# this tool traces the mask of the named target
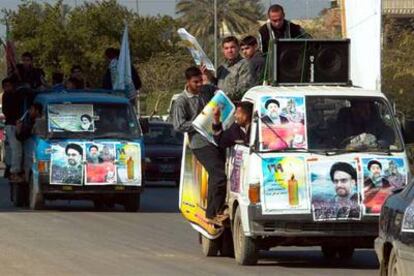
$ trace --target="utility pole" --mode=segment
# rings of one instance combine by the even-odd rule
[[[139,0],[135,0],[136,2],[136,12],[139,16]]]
[[[217,16],[217,0],[214,0],[214,65],[217,70],[218,55],[217,57],[217,38],[218,30],[217,25],[218,21]]]

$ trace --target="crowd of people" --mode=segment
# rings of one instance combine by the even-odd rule
[[[5,128],[7,144],[6,157],[5,155],[6,168],[5,175],[12,182],[22,182],[23,178],[24,150],[25,142],[30,135],[36,118],[42,115],[42,107],[38,104],[33,104],[33,98],[37,91],[48,90],[59,92],[66,90],[91,89],[90,85],[83,75],[82,67],[76,64],[71,67],[70,74],[66,77],[60,72],[53,73],[51,77],[52,81],[51,84],[46,81],[45,74],[43,70],[34,66],[34,56],[29,52],[24,52],[21,56],[21,63],[17,64],[9,70],[8,75],[2,82],[3,93],[2,100],[2,108],[5,118]],[[113,84],[116,80],[118,58],[120,53],[119,49],[113,48],[106,48],[105,55],[109,65],[103,77],[101,88],[106,89],[113,89]],[[137,92],[141,87],[141,81],[139,76],[133,65],[131,64],[132,79],[136,93],[129,96],[131,103],[135,104]]]
[[[206,222],[211,224],[220,225],[228,218],[225,205],[227,177],[225,173],[225,149],[239,143],[248,144],[253,109],[253,105],[248,102],[240,102],[244,93],[253,86],[263,83],[266,60],[265,56],[271,40],[282,38],[307,38],[311,37],[301,27],[285,19],[285,15],[282,5],[271,5],[268,10],[268,21],[260,28],[259,40],[252,36],[246,36],[240,42],[235,36],[230,36],[223,39],[221,45],[223,55],[225,60],[223,64],[218,67],[215,75],[204,66],[199,67],[191,66],[185,72],[186,83],[184,91],[175,100],[172,112],[172,119],[175,130],[188,133],[189,139],[189,146],[196,158],[208,172],[208,190],[206,214]],[[217,146],[209,142],[206,138],[196,131],[192,125],[193,120],[197,117],[218,89],[223,90],[230,99],[236,103],[235,123],[224,131],[220,121],[220,108],[215,108],[212,128]]]

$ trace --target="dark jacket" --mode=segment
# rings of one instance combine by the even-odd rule
[[[275,39],[288,38],[310,38],[311,36],[299,25],[293,23],[287,20],[284,20],[283,28],[280,30],[276,29],[271,26],[270,21],[261,26],[259,30],[261,48],[263,53],[268,53],[269,42],[272,37],[269,32],[270,28],[272,30]]]
[[[16,92],[13,93],[5,92],[2,97],[2,109],[3,113],[5,116],[5,124],[8,125],[16,125],[16,121],[20,119],[22,107],[22,100],[20,96],[20,93]]]
[[[141,80],[134,66],[132,64],[131,67],[131,75],[134,86],[136,90],[139,90],[142,86]],[[110,69],[108,68],[105,73],[103,80],[102,86],[105,90],[106,89],[112,90],[113,88],[112,80],[111,75]]]
[[[223,131],[221,122],[220,124],[213,124],[213,130],[215,131],[214,138],[215,141],[219,147],[224,149],[230,147],[234,146],[236,144],[242,144],[247,145],[249,144],[250,132],[250,127],[248,127],[247,132],[244,132],[238,124],[234,123],[227,129]]]
[[[252,75],[254,85],[260,85],[263,83],[264,77],[264,72],[265,68],[266,60],[262,53],[258,51],[257,51],[252,58],[249,59],[250,70]]]
[[[39,68],[35,68],[33,67],[29,69],[24,68],[23,64],[17,64],[17,70],[18,74],[16,74],[12,77],[16,78],[19,85],[26,85],[30,86],[30,88],[34,89],[38,89],[42,84],[42,79],[45,75],[43,70]]]
[[[274,125],[274,123],[272,119],[267,115],[266,115],[262,117],[261,120],[265,125]],[[281,124],[285,124],[289,122],[289,121],[286,117],[279,115],[280,121]]]
[[[29,115],[27,115],[25,119],[23,121],[21,127],[16,129],[16,138],[20,141],[22,142],[29,138],[31,136],[33,128],[35,121],[31,119]]]

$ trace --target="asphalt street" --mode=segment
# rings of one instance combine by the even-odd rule
[[[155,185],[147,188],[142,197],[140,213],[124,213],[121,206],[97,212],[90,201],[62,201],[48,202],[45,211],[31,211],[13,207],[9,199],[9,189],[6,180],[0,179],[0,275],[170,275],[325,275],[378,275],[378,264],[373,250],[358,250],[351,261],[346,263],[333,263],[325,260],[317,247],[298,248],[298,247],[275,248],[270,252],[262,253],[259,264],[252,267],[238,266],[232,258],[222,257],[206,257],[202,255],[196,232],[187,224],[178,212],[177,203],[178,189],[168,185]]]

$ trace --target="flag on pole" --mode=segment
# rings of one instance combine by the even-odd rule
[[[132,79],[131,68],[131,63],[129,45],[128,31],[128,27],[126,24],[125,27],[122,39],[120,53],[118,59],[116,76],[115,81],[113,88],[115,90],[121,90],[125,91],[127,97],[130,99],[136,98],[137,92]]]
[[[17,64],[16,60],[15,47],[13,41],[12,41],[8,23],[6,21],[6,40],[3,44],[5,52],[6,61],[7,67],[7,75],[9,76],[13,74],[16,70],[16,64]]]

